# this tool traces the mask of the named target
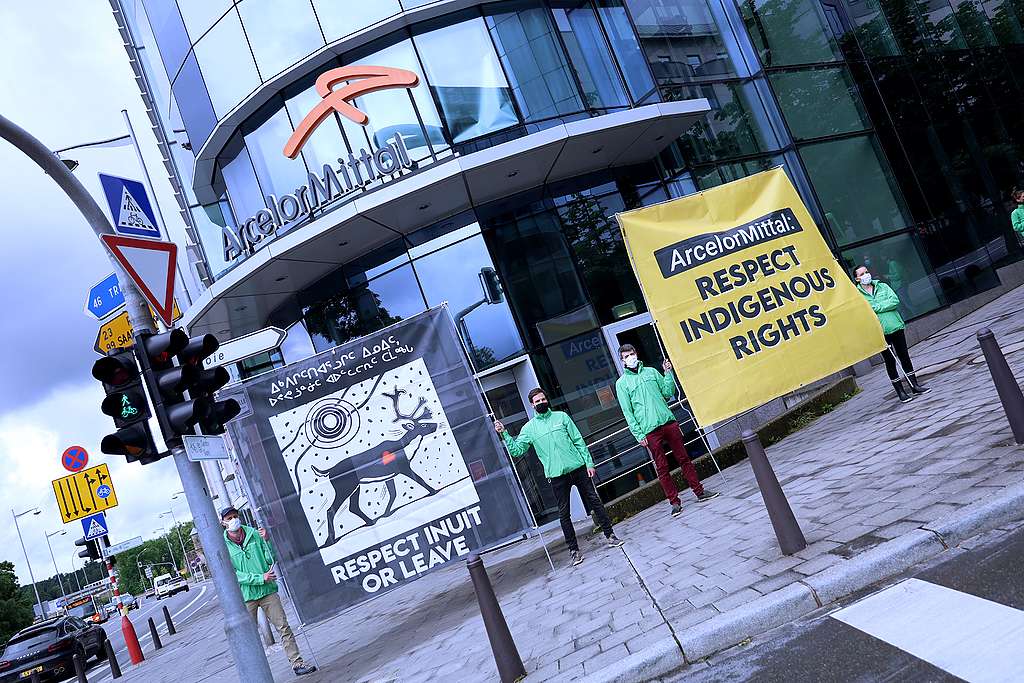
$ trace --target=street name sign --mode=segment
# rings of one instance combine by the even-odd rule
[[[106,356],[111,351],[131,348],[134,344],[134,335],[128,312],[126,311],[100,326],[94,345],[94,350],[102,356]]]
[[[98,320],[103,320],[111,315],[125,304],[124,295],[116,275],[112,273],[90,289],[85,308],[86,314]]]
[[[103,511],[80,519],[86,540],[91,540],[108,535],[108,526]]]
[[[88,462],[88,453],[82,446],[70,446],[63,452],[61,461],[64,468],[70,472],[77,472],[85,468]]]
[[[236,362],[279,347],[288,335],[286,331],[276,327],[268,327],[222,343],[215,352],[203,360],[203,366],[208,369],[217,366]]]
[[[62,521],[66,523],[87,517],[97,512],[102,512],[118,505],[107,464],[102,464],[52,481],[52,486],[60,513]]]
[[[112,556],[142,545],[144,541],[141,536],[138,536],[123,542],[109,546],[105,551],[108,556]]]
[[[173,296],[177,247],[176,243],[114,235],[101,235],[101,239],[135,283],[139,290],[168,327],[173,324]]]
[[[198,462],[204,460],[221,460],[228,459],[229,455],[226,442],[222,436],[182,435],[182,441],[189,461]]]
[[[161,235],[153,209],[144,186],[138,181],[111,175],[99,173],[99,177],[111,214],[113,224],[116,232],[122,235],[160,239]]]

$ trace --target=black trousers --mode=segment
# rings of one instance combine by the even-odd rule
[[[549,479],[558,507],[561,526],[566,543],[570,550],[578,550],[578,543],[570,515],[570,490],[575,485],[585,503],[596,517],[599,524],[606,536],[611,536],[613,531],[611,522],[593,483],[587,474],[586,467],[581,467],[560,476]]]
[[[905,374],[911,374],[915,372],[910,358],[904,330],[903,328],[892,333],[884,335],[886,342],[891,346],[899,360]],[[896,364],[896,360],[888,349],[882,352],[883,360],[885,364],[888,375],[892,381],[896,382],[899,378]]]

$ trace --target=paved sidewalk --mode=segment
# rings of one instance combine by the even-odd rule
[[[1024,288],[1018,288],[914,347],[911,354],[932,392],[906,405],[898,404],[882,367],[858,381],[864,391],[767,452],[807,537],[808,547],[790,558],[781,555],[749,465],[743,462],[704,482],[723,496],[700,506],[685,494],[682,518],[671,519],[667,502],[655,506],[618,525],[617,532],[628,542],[622,550],[605,549],[594,538],[581,544],[587,560],[577,568],[569,567],[561,539],[547,534],[557,571],[551,572],[537,542],[532,540],[484,558],[531,680],[568,680],[587,676],[720,615],[737,613],[751,602],[828,568],[836,567],[885,542],[906,535],[969,504],[985,500],[1024,481],[1024,450],[1015,446],[985,364],[970,362],[981,354],[974,335],[981,326],[990,326],[1005,349],[1024,349]],[[311,647],[322,670],[303,681],[494,681],[497,675],[464,564],[428,576],[396,592],[307,630],[310,646],[300,634],[299,646],[306,654]],[[142,681],[234,680],[216,654],[226,650],[221,630],[207,629],[188,671],[173,668],[176,657],[160,657]],[[278,681],[293,678],[279,649],[270,654]],[[1018,377],[1024,377],[1024,352],[1006,356]],[[206,660],[208,670],[193,664]]]

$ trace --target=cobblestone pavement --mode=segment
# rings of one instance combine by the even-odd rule
[[[559,534],[546,534],[557,569],[552,573],[537,540],[530,540],[484,558],[531,680],[568,680],[585,676],[664,637],[742,605],[1024,479],[1024,451],[1014,445],[985,363],[972,363],[981,354],[974,335],[981,326],[991,326],[1019,378],[1024,372],[1024,326],[1019,321],[1024,310],[1024,288],[1018,288],[912,348],[912,356],[931,392],[905,405],[898,404],[882,367],[859,379],[862,392],[797,433],[766,449],[808,541],[808,548],[790,557],[781,555],[749,465],[745,461],[704,482],[722,496],[701,505],[684,493],[684,514],[672,520],[667,503],[658,504],[618,525],[616,532],[628,542],[622,549],[604,549],[596,536],[582,542],[586,562],[571,569]],[[300,649],[314,652],[321,670],[306,681],[496,681],[497,675],[465,567],[462,563],[425,577],[396,592],[306,630],[309,641],[300,636]],[[219,622],[214,631],[200,620],[194,628],[205,633],[187,676],[172,657],[160,656],[142,681],[233,680],[214,654],[226,649]],[[279,645],[270,654],[278,681],[292,678]],[[209,610],[206,620],[220,622],[217,610]]]

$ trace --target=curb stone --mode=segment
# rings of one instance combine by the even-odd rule
[[[915,565],[932,558],[976,535],[1024,519],[1024,481],[1006,488],[988,500],[971,504],[845,561],[766,595],[678,634],[679,640],[669,637],[587,677],[588,683],[630,683],[654,679],[684,668],[691,663],[733,646],[747,639],[794,620],[879,581],[900,574]]]

